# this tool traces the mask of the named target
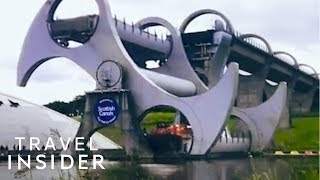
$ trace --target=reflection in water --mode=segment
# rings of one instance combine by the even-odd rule
[[[44,170],[27,170],[18,172],[15,170],[8,171],[7,164],[4,163],[0,164],[0,179],[77,179],[112,179],[117,180],[130,179],[167,179],[180,180],[178,179],[191,180],[247,180],[251,179],[256,180],[270,180],[279,179],[279,180],[294,179],[319,180],[319,161],[318,157],[273,158],[255,158],[231,160],[188,161],[174,162],[158,162],[148,163],[126,162],[110,162],[106,161],[104,165],[107,169],[103,170],[84,170],[80,171],[75,167],[72,169],[63,171],[58,169],[52,170],[48,169]]]
[[[120,163],[105,171],[105,175],[104,178],[113,179],[170,179],[177,180],[181,179],[188,180],[244,180],[251,179],[258,180],[262,179],[270,180],[279,179],[279,180],[294,179],[301,180],[299,179],[313,180],[311,179],[319,180],[319,163],[318,158],[310,158],[300,157],[298,158],[287,158],[283,159],[277,158],[252,158],[248,159],[226,160],[195,161],[179,162],[161,162],[144,164],[128,163]]]

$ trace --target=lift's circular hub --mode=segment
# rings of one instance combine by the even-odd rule
[[[107,61],[103,61],[105,62],[101,63],[96,72],[96,78],[98,82],[102,87],[109,88],[113,87],[119,83],[121,79],[122,75],[122,70],[119,64],[113,61],[109,60]]]

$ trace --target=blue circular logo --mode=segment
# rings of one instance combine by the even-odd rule
[[[119,113],[119,106],[116,100],[107,98],[109,99],[105,99],[99,100],[95,106],[94,111],[95,116],[98,121],[99,122],[105,125],[107,125],[111,124],[117,120]]]

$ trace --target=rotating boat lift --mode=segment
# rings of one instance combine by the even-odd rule
[[[136,41],[150,48],[150,40],[145,42],[142,35],[142,30],[148,27],[159,25],[166,27],[171,33],[170,48],[169,52],[162,44],[168,43],[167,40],[154,46],[167,55],[168,61],[156,71],[142,69],[134,62],[121,41],[122,37],[130,39],[123,31],[119,31],[118,27],[111,15],[109,4],[107,0],[96,0],[100,12],[95,30],[90,38],[86,40],[82,46],[74,48],[69,48],[54,40],[52,33],[53,13],[63,0],[47,0],[32,23],[24,43],[18,66],[18,86],[25,86],[32,74],[40,65],[49,60],[58,57],[64,57],[70,59],[81,67],[97,81],[97,91],[87,93],[87,98],[91,94],[105,93],[105,97],[113,96],[119,92],[127,92],[116,100],[120,105],[122,110],[119,117],[125,126],[123,129],[135,144],[129,143],[124,146],[129,155],[144,145],[139,144],[141,137],[141,133],[136,125],[138,120],[146,111],[159,106],[168,106],[176,109],[186,117],[192,127],[193,133],[193,144],[190,150],[189,154],[208,154],[217,141],[225,126],[226,121],[232,112],[247,122],[254,135],[251,150],[256,150],[264,147],[271,137],[278,121],[278,114],[281,113],[286,96],[286,84],[282,82],[273,97],[263,104],[255,108],[243,109],[233,108],[236,96],[239,81],[238,72],[239,66],[235,63],[229,64],[227,72],[221,77],[228,53],[228,44],[230,40],[223,32],[217,35],[218,50],[212,63],[219,63],[210,66],[216,68],[212,76],[215,82],[206,87],[196,74],[191,66],[185,53],[181,38],[181,33],[165,20],[160,18],[149,18],[141,20],[137,24],[141,38]],[[77,136],[90,137],[93,132],[105,126],[98,123],[92,113],[92,107],[95,101],[99,100],[98,95],[87,99],[86,110],[83,123],[78,132]],[[110,87],[102,86],[97,75],[97,71],[104,62],[111,62],[117,65],[121,72],[117,78],[111,76],[106,80],[116,83]]]
[[[267,147],[271,141],[274,133],[276,129],[286,105],[287,91],[287,86],[285,82],[281,82],[275,92],[271,98],[265,102],[255,107],[246,108],[242,108],[234,107],[231,114],[239,118],[245,122],[249,129],[251,134],[251,140],[250,151],[260,151]],[[224,69],[226,65],[231,48],[232,34],[234,34],[234,29],[229,19],[219,12],[214,10],[208,9],[203,9],[195,12],[186,18],[182,24],[180,28],[181,33],[184,33],[188,25],[196,18],[202,15],[207,14],[214,14],[220,16],[225,22],[226,28],[223,27],[223,23],[218,21],[215,22],[216,31],[213,41],[217,48],[213,58],[209,62],[207,76],[209,86],[214,86],[221,79]],[[217,149],[220,149],[230,152],[230,150],[223,147],[224,146],[222,143],[222,147],[213,147],[213,151],[221,151]],[[253,36],[250,34],[248,35],[244,35],[243,38],[249,37]],[[268,50],[272,52],[270,46],[268,46]],[[231,33],[231,35],[224,32],[225,31]],[[178,61],[182,63],[187,61]],[[232,145],[231,149],[232,152]]]
[[[246,109],[234,107],[231,114],[243,120],[248,126],[252,136],[252,140],[250,150],[255,151],[260,151],[268,145],[272,139],[273,134],[280,120],[282,112],[286,104],[286,95],[287,91],[285,82],[282,82],[272,97],[264,103],[256,107],[246,108]],[[158,17],[151,17],[143,19],[137,22],[135,25],[142,29],[154,26],[162,26],[168,29],[171,34],[172,48],[172,52],[168,58],[166,64],[154,70],[166,74],[189,80],[198,85],[198,89],[201,89],[200,93],[208,89],[197,75],[190,64],[184,49],[181,37],[181,35],[191,21],[200,15],[207,14],[207,13],[220,15],[222,14],[214,10],[204,9],[196,12],[192,14],[185,20],[180,29],[181,33],[176,30],[170,23],[163,19]],[[220,25],[223,22],[216,21],[215,27],[219,27],[221,29],[215,29],[221,32],[216,33],[213,41],[218,46],[215,54],[213,58],[209,63],[208,80],[208,86],[214,86],[221,78],[229,55],[232,37],[228,34],[223,32],[224,28]],[[224,16],[222,16],[226,21],[228,31],[234,32],[233,28],[229,20]],[[223,147],[219,148],[220,149],[228,150]],[[212,151],[216,151],[214,147]]]
[[[236,96],[238,81],[238,64],[232,64],[224,77],[217,85],[201,95],[190,96],[188,92],[189,97],[179,97],[166,91],[145,75],[146,73],[137,66],[128,54],[122,44],[112,18],[108,2],[105,0],[96,0],[100,13],[99,20],[95,32],[89,40],[81,47],[70,49],[61,46],[54,42],[47,27],[48,27],[47,19],[53,7],[57,7],[57,3],[62,1],[47,1],[41,9],[34,21],[27,35],[19,63],[18,68],[18,84],[22,86],[26,84],[34,70],[46,61],[55,57],[65,57],[73,61],[86,70],[91,76],[97,80],[95,73],[101,63],[107,60],[111,60],[119,64],[124,72],[123,82],[123,87],[129,89],[134,103],[135,112],[130,114],[133,121],[146,111],[157,106],[170,106],[180,111],[185,115],[193,129],[193,145],[190,154],[205,154],[217,138],[219,134],[222,130],[225,122],[229,115]],[[170,77],[162,80],[168,89],[177,90],[184,90],[177,84],[173,84],[171,79],[178,79],[165,75],[162,76]],[[207,117],[214,117],[215,121],[210,121]],[[156,73],[150,73],[155,79]],[[80,134],[86,136],[89,134]],[[94,129],[98,128],[94,125]]]

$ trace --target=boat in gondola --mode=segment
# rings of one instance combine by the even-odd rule
[[[152,150],[157,154],[167,153],[169,152],[184,153],[188,153],[190,149],[192,142],[192,133],[191,128],[189,125],[181,124],[175,124],[171,125],[163,124],[158,124],[157,126],[150,131],[150,133],[146,133],[145,135],[147,139]]]

